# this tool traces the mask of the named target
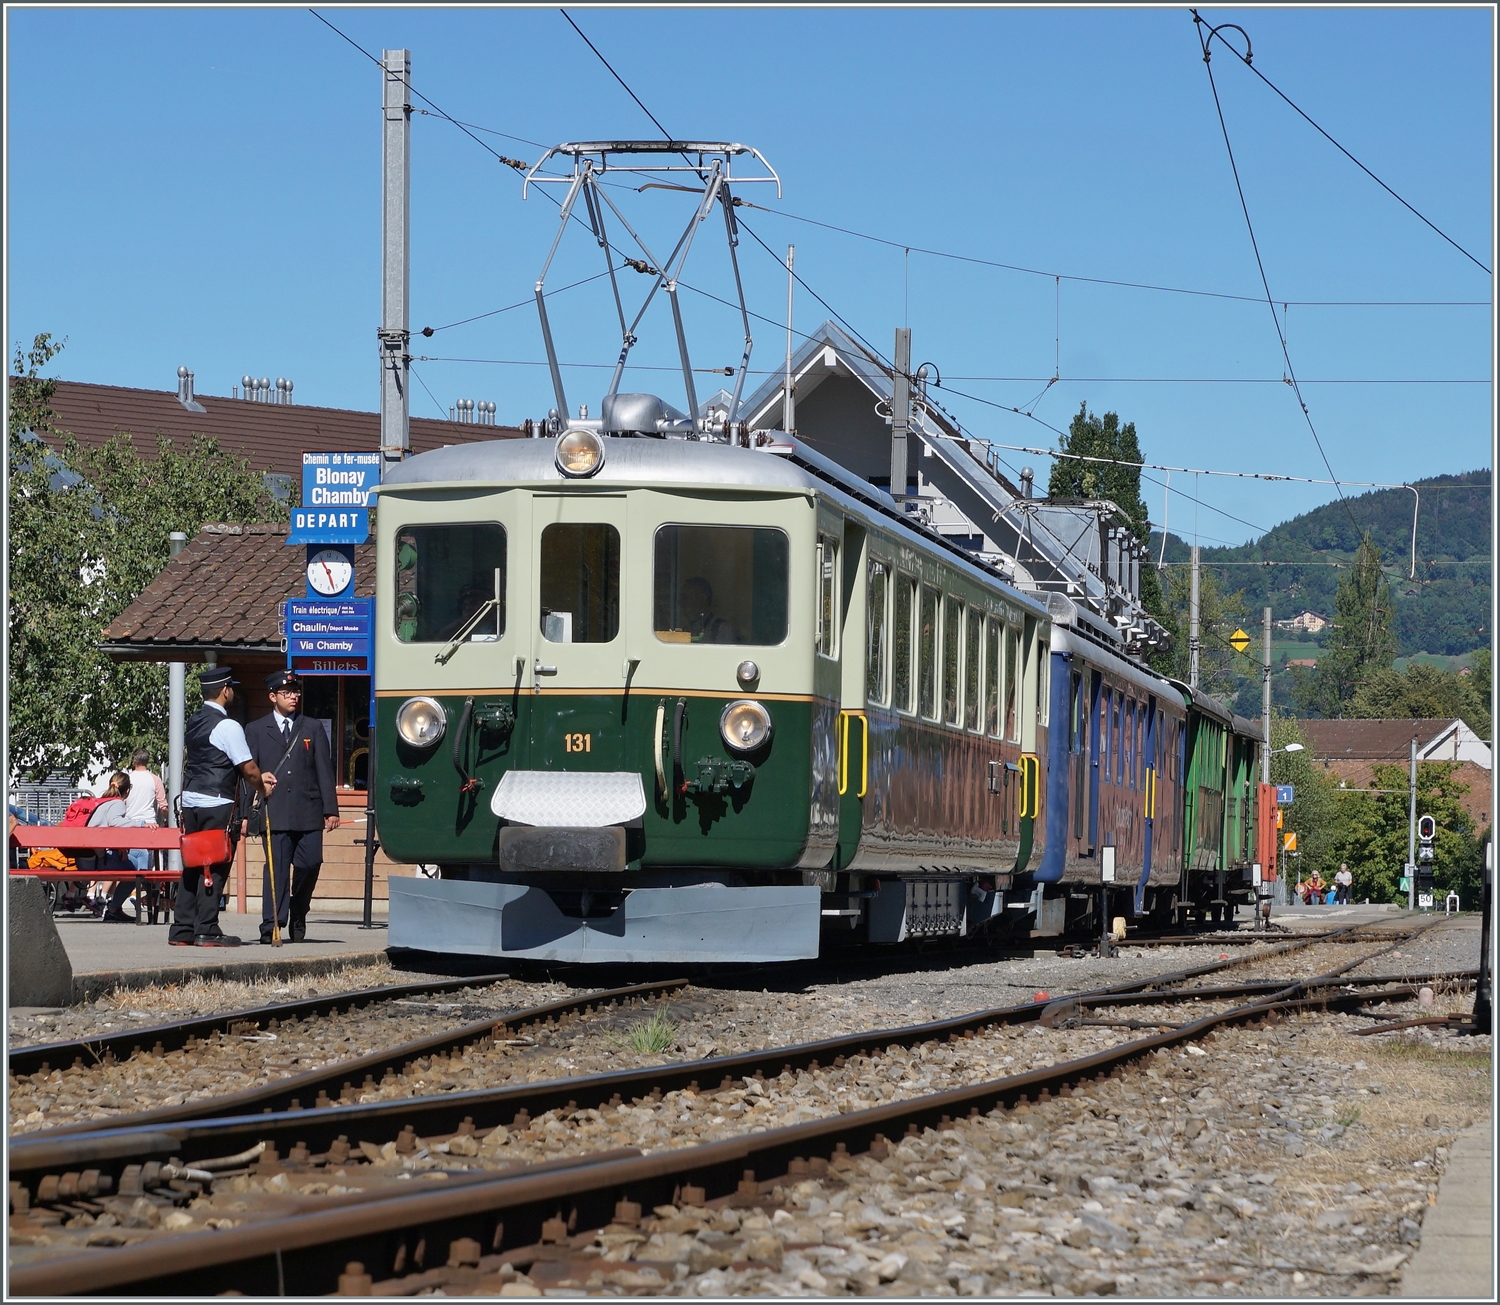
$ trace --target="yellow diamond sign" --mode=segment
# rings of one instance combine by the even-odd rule
[[[1251,638],[1248,633],[1241,628],[1237,628],[1229,638],[1229,642],[1236,651],[1243,654],[1250,644]]]

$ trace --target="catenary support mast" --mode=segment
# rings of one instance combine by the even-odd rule
[[[383,51],[383,171],[381,323],[378,332],[381,374],[380,397],[380,445],[385,461],[400,461],[409,450],[409,314],[410,106],[409,101],[410,55],[408,50]]]

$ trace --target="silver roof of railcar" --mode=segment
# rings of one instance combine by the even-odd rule
[[[506,439],[450,446],[426,452],[389,467],[383,474],[383,488],[471,482],[564,482],[576,484],[721,485],[726,487],[782,489],[794,492],[827,489],[826,485],[810,473],[774,454],[701,441],[604,437],[605,462],[598,472],[585,480],[570,480],[557,469],[553,439]]]
[[[381,489],[458,486],[474,483],[605,485],[714,487],[821,495],[848,508],[885,519],[894,530],[907,532],[914,544],[946,556],[954,566],[1005,592],[1010,601],[1045,617],[1047,608],[1037,596],[1021,591],[935,533],[897,516],[888,494],[862,482],[815,451],[777,432],[783,444],[779,452],[752,450],[717,442],[633,437],[602,437],[606,451],[605,464],[589,479],[565,478],[555,464],[555,442],[551,439],[510,439],[450,446],[414,456],[385,470]]]

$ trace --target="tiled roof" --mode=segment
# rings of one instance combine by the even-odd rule
[[[117,430],[133,433],[137,449],[145,456],[154,456],[157,431],[183,444],[195,432],[217,439],[222,447],[248,458],[252,469],[300,476],[303,450],[376,450],[379,446],[379,413],[297,405],[271,404],[204,395],[195,396],[206,412],[193,414],[181,405],[175,391],[155,391],[59,380],[51,403],[59,428],[72,433],[84,447],[102,446]],[[453,444],[520,436],[515,428],[412,417],[409,426],[413,454]]]
[[[1455,725],[1454,719],[1410,719],[1338,720],[1299,720],[1298,724],[1315,756],[1322,759],[1401,760],[1409,757],[1411,739],[1416,737],[1419,753]]]
[[[103,644],[113,655],[152,660],[176,660],[164,654],[173,649],[281,652],[280,604],[289,597],[299,597],[306,593],[304,548],[286,546],[287,526],[212,524],[205,526],[104,631]],[[356,596],[367,597],[374,594],[375,545],[373,541],[355,548]]]

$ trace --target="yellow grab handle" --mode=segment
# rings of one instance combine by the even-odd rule
[[[857,795],[861,800],[867,794],[869,778],[869,726],[867,716],[861,714],[859,718],[862,725],[862,763],[861,786]]]

